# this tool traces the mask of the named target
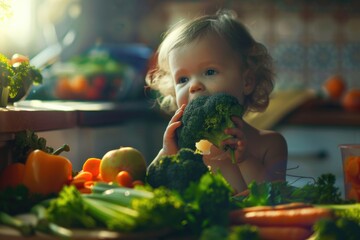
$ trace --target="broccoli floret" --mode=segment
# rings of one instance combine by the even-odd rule
[[[193,150],[185,148],[181,148],[177,154],[171,155],[166,155],[162,157],[156,162],[148,167],[147,171],[146,182],[151,186],[155,188],[162,186],[166,187],[172,190],[175,190],[181,193],[188,187],[191,182],[199,181],[202,175],[209,171],[208,167],[204,164],[202,159],[202,155],[194,152]]]
[[[179,148],[189,148],[196,150],[195,144],[201,140],[207,140],[219,148],[225,150],[221,143],[232,136],[224,133],[224,129],[236,127],[231,118],[231,116],[237,116],[241,117],[243,115],[244,109],[235,97],[224,93],[218,93],[210,96],[199,96],[189,103],[185,109],[182,118],[182,126],[177,129],[178,142]],[[233,160],[234,161],[233,149],[230,149]]]

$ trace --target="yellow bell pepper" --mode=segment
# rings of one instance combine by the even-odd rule
[[[45,195],[53,193],[58,193],[62,188],[65,185],[71,180],[72,176],[72,165],[69,159],[63,156],[59,156],[58,154],[63,151],[69,151],[69,145],[64,145],[52,154],[50,154],[38,149],[31,152],[27,158],[25,165],[24,177],[23,182],[25,186],[29,189],[30,193],[34,193],[41,194]]]

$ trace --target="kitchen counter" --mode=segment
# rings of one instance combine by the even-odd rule
[[[281,125],[296,125],[319,126],[354,127],[360,126],[360,111],[355,112],[347,111],[342,108],[339,103],[333,102],[317,99],[312,99],[307,101],[297,108],[285,116],[278,124]]]
[[[85,102],[63,101],[44,101],[32,100],[18,102],[5,108],[0,108],[0,134],[17,132],[25,129],[29,129],[35,131],[41,131],[63,129],[76,127],[93,126],[101,126],[111,124],[116,124],[136,118],[149,117],[155,118],[162,114],[156,114],[156,110],[151,108],[150,103],[143,101],[118,103],[102,102]]]
[[[311,89],[306,89],[302,90],[287,90],[274,92],[271,96],[270,102],[268,108],[263,112],[250,112],[243,117],[252,125],[260,129],[274,129],[286,126],[299,126],[299,125],[311,127],[315,126],[318,127],[324,126],[337,127],[351,127],[360,126],[360,111],[356,112],[347,111],[341,106],[339,102],[333,102],[322,97],[315,91]]]
[[[100,126],[116,124],[138,118],[146,118],[153,119],[158,117],[165,118],[170,117],[151,107],[151,102],[142,101],[118,103],[102,102],[85,102],[63,101],[44,101],[33,100],[18,102],[6,108],[0,108],[0,134],[17,132],[26,129],[30,129],[34,131],[41,131],[79,127]],[[347,112],[338,105],[321,100],[316,99],[312,99],[286,114],[276,125],[315,125],[319,126],[323,125],[330,126],[360,126],[360,112]]]
[[[142,101],[137,101],[120,103],[100,102],[86,102],[64,101],[48,101],[30,100],[17,102],[13,105],[9,105],[5,108],[0,108],[0,169],[6,162],[10,161],[11,157],[9,151],[9,144],[15,137],[15,133],[27,129],[36,132],[42,132],[60,130],[100,127],[115,125],[121,125],[126,122],[131,122],[140,119],[144,122],[160,120],[165,116],[153,108],[150,102]]]

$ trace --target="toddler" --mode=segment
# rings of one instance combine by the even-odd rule
[[[207,15],[196,18],[190,21],[182,21],[169,29],[157,52],[157,66],[148,72],[146,80],[148,85],[160,93],[159,104],[165,110],[174,113],[165,131],[163,138],[163,146],[158,155],[153,161],[157,161],[161,156],[176,154],[179,149],[177,144],[176,129],[181,126],[181,117],[187,104],[198,96],[209,95],[222,92],[235,96],[244,107],[246,112],[253,111],[262,111],[267,108],[269,101],[269,96],[273,89],[273,80],[272,59],[263,45],[255,41],[246,28],[228,11],[220,11],[213,15]],[[248,184],[254,180],[258,182],[269,181],[285,180],[287,160],[287,144],[284,138],[279,132],[257,129],[239,117],[231,117],[237,127],[224,130],[233,137],[226,140],[222,143],[235,149],[236,164],[232,163],[229,153],[212,146],[210,154],[203,157],[205,163],[215,172],[220,171],[237,193],[246,189]]]

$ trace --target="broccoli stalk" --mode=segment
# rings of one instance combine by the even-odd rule
[[[178,128],[177,132],[179,148],[188,148],[196,150],[196,143],[202,140],[207,140],[222,150],[229,150],[232,158],[232,162],[235,162],[234,149],[222,145],[222,142],[227,139],[233,136],[224,133],[225,129],[236,127],[231,118],[233,116],[242,117],[244,110],[243,106],[239,104],[238,100],[234,97],[224,93],[218,93],[210,96],[199,96],[188,104],[184,111],[182,118],[182,126]]]

